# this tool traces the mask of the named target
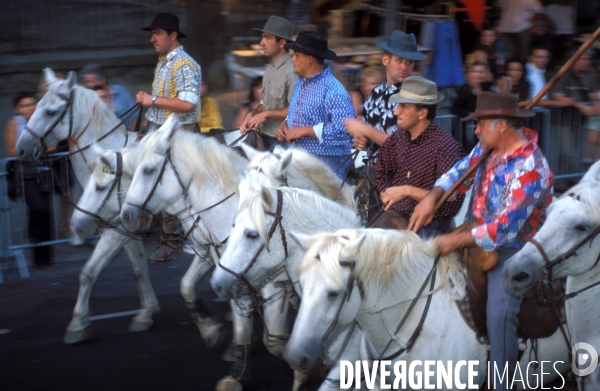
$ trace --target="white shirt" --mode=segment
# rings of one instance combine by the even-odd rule
[[[540,90],[546,85],[545,70],[537,68],[533,63],[526,63],[526,69],[527,73],[526,80],[530,83],[530,88],[529,97],[531,98],[535,97]],[[544,99],[549,99],[548,93],[541,98]]]
[[[543,12],[543,8],[539,0],[499,0],[498,4],[502,9],[502,17],[499,24],[498,30],[502,33],[519,33],[533,26],[531,22],[534,14]]]

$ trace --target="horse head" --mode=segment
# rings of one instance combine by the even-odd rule
[[[302,288],[302,301],[298,315],[294,324],[292,335],[284,350],[284,358],[296,371],[305,372],[310,370],[315,366],[322,354],[322,346],[338,329],[351,323],[358,315],[362,300],[362,290],[354,275],[355,256],[360,250],[366,237],[357,230],[342,229],[333,234],[328,233],[311,236],[298,233],[289,233],[294,241],[306,252],[299,268],[299,281]]]
[[[544,223],[531,241],[505,263],[503,271],[506,285],[508,289],[517,294],[523,294],[535,288],[543,271],[549,272],[552,278],[557,278],[580,275],[588,271],[596,265],[600,251],[600,241],[595,239],[600,229],[600,162],[596,162],[590,169],[579,184],[575,186],[551,204],[547,210],[547,216]],[[551,262],[549,267],[546,262]]]

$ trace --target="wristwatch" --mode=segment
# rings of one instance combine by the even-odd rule
[[[155,104],[155,102],[157,98],[157,95],[153,95],[151,99],[153,107]]]

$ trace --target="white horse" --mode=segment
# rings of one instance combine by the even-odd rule
[[[194,219],[200,218],[207,230],[201,234],[215,248],[220,248],[228,237],[235,213],[234,202],[238,203],[237,186],[244,174],[245,161],[230,150],[203,136],[184,132],[166,131],[155,135],[151,142],[145,144],[139,159],[137,168],[121,212],[121,219],[131,231],[138,229],[140,218],[144,213],[155,213],[160,210],[174,213],[172,206],[178,199],[183,199],[196,210]],[[267,347],[270,352],[277,355],[281,353],[283,336],[288,334],[286,320],[290,302],[284,301],[280,307],[279,302],[274,302],[275,297],[284,300],[293,288],[275,282],[267,285],[261,291],[264,298],[271,298],[268,306],[263,306],[265,314]],[[271,160],[276,168],[263,165],[261,170],[255,170],[254,174],[272,186],[271,180],[267,173],[276,172],[277,178],[282,178],[287,169],[295,167],[301,160],[293,158],[294,151],[281,159]],[[244,338],[236,331],[236,345],[250,344],[251,327]],[[337,190],[330,194],[336,194],[337,199],[343,199],[340,185]],[[299,376],[294,386],[296,390],[302,380]],[[244,310],[241,316],[249,316],[248,311]],[[239,306],[234,306],[235,312],[240,311]],[[293,186],[296,178],[290,178]],[[260,154],[264,159],[269,154]],[[218,254],[213,253],[213,258],[218,258]],[[261,161],[260,156],[253,156]]]
[[[596,351],[600,353],[600,312],[597,299],[600,294],[600,240],[597,235],[600,231],[600,162],[596,162],[589,170],[579,184],[570,189],[561,197],[549,206],[546,220],[533,239],[539,244],[540,249],[530,242],[505,263],[503,271],[507,288],[518,294],[523,294],[535,288],[543,272],[547,273],[544,278],[567,278],[566,294],[575,296],[565,300],[566,317],[572,344],[583,343],[591,345]],[[600,390],[600,370],[596,369],[588,376],[584,384],[586,390]],[[586,352],[590,359],[586,362],[581,362],[580,372],[592,367],[593,352]],[[542,251],[550,262],[556,260],[553,266],[546,265]],[[574,361],[579,357],[574,350]]]
[[[452,256],[442,257],[436,267],[434,260],[437,249],[433,242],[424,243],[413,232],[375,229],[344,229],[332,234],[314,235],[290,234],[307,252],[299,268],[300,282],[303,294],[300,309],[291,338],[284,352],[284,357],[296,367],[303,368],[315,360],[322,339],[331,329],[357,320],[363,334],[363,348],[361,355],[363,360],[387,360],[410,363],[427,360],[436,362],[429,368],[435,373],[446,370],[447,361],[473,360],[479,363],[475,376],[469,376],[466,367],[460,369],[460,383],[474,383],[477,387],[485,382],[487,367],[487,350],[478,341],[475,334],[463,320],[454,301],[465,294],[466,283],[462,266]],[[558,368],[563,373],[568,367],[567,352],[557,332],[551,339],[539,340],[537,349],[539,360],[564,361]],[[542,368],[525,372],[531,353],[526,350],[520,362],[522,376],[517,375],[517,379],[528,378],[529,384],[535,384]],[[456,381],[438,383],[437,389],[457,389],[459,385]],[[404,380],[418,384],[426,379],[408,373]],[[546,383],[559,377],[557,371],[543,377]],[[517,380],[516,386],[526,386]]]
[[[16,148],[17,156],[21,159],[32,159],[37,147],[55,144],[62,140],[69,140],[69,148],[72,155],[71,160],[75,175],[82,187],[86,185],[91,175],[91,169],[86,165],[97,156],[92,146],[95,142],[106,149],[117,149],[130,145],[134,142],[136,134],[126,130],[112,110],[103,103],[94,91],[76,85],[76,77],[74,72],[70,72],[66,81],[56,80],[54,73],[49,69],[45,69],[46,83],[50,84],[49,90],[38,104],[36,110],[27,125],[27,130],[19,138]],[[92,254],[80,272],[80,288],[73,315],[64,338],[65,343],[74,343],[87,339],[89,335],[89,299],[93,285],[104,268],[120,249],[124,248],[130,261],[141,298],[141,309],[133,319],[129,326],[129,331],[143,331],[149,329],[153,323],[151,316],[159,311],[158,302],[150,281],[142,242],[113,229],[105,229]]]
[[[285,275],[287,282],[293,285],[299,294],[297,283],[298,277],[296,270],[304,253],[295,242],[286,240],[285,233],[294,230],[309,233],[334,230],[343,227],[358,227],[360,222],[354,211],[324,198],[310,191],[283,187],[278,189],[262,186],[246,178],[239,186],[240,204],[228,245],[211,279],[211,284],[220,297],[228,297],[232,287],[240,278],[256,288],[260,288],[271,279]],[[319,346],[320,364],[331,369],[320,390],[340,389],[338,360],[341,359],[355,361],[358,357],[360,330],[349,323],[345,328],[333,334]],[[302,372],[313,369],[317,362],[310,367],[296,368]],[[276,230],[271,229],[278,226]]]

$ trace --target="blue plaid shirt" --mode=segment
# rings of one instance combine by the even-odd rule
[[[356,118],[356,113],[349,95],[343,86],[333,75],[327,66],[322,72],[309,78],[299,77],[294,86],[292,98],[289,108],[287,122],[288,128],[297,127],[312,126],[318,138],[304,137],[294,140],[290,143],[292,146],[302,148],[317,156],[344,156],[350,154],[353,143],[344,126],[345,119]]]

